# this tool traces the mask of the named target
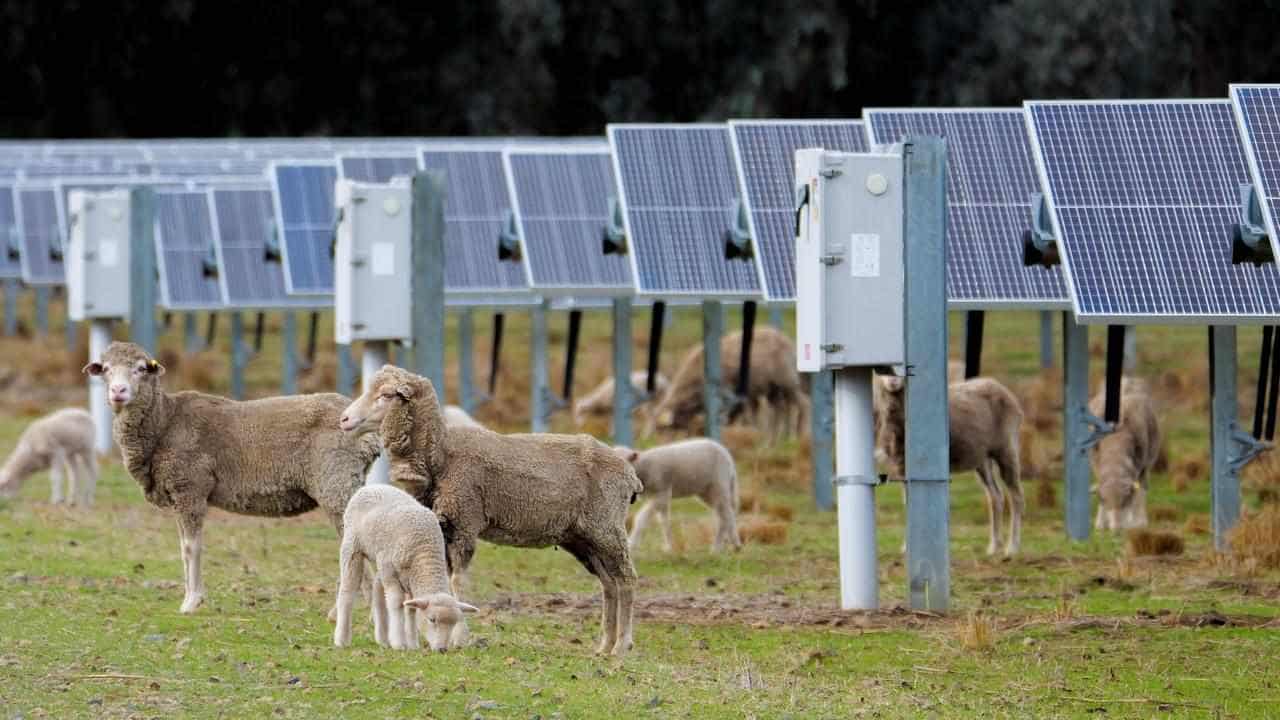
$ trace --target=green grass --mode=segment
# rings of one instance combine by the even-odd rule
[[[663,554],[654,527],[636,554],[639,585],[635,651],[622,661],[591,656],[598,627],[596,585],[564,552],[481,546],[472,569],[470,596],[483,610],[471,623],[474,646],[446,656],[378,649],[362,616],[352,649],[333,649],[326,616],[336,578],[336,540],[316,515],[281,521],[213,513],[206,529],[206,606],[193,617],[178,614],[181,574],[173,520],[144,502],[116,459],[106,463],[95,510],[86,512],[50,506],[45,476],[31,479],[19,497],[0,506],[0,719],[46,717],[542,717],[842,718],[847,717],[1280,717],[1280,572],[1245,575],[1214,554],[1208,536],[1186,534],[1187,554],[1173,559],[1126,559],[1122,540],[1108,535],[1073,544],[1065,540],[1060,507],[1037,506],[1036,479],[1026,481],[1029,508],[1022,555],[1008,563],[985,558],[986,511],[972,475],[957,476],[952,486],[953,611],[944,618],[904,610],[905,573],[899,554],[903,516],[899,489],[881,488],[878,498],[882,613],[839,613],[834,517],[811,509],[803,442],[763,448],[750,433],[734,444],[744,488],[795,511],[785,545],[749,544],[736,554],[714,555],[707,550],[709,515],[691,500],[674,505],[677,553]],[[1143,366],[1154,380],[1167,373],[1184,377],[1184,390],[1161,392],[1173,463],[1207,454],[1203,329],[1154,327],[1139,333]],[[1039,370],[1034,314],[990,316],[984,370],[1026,394]],[[480,418],[509,431],[526,426],[528,324],[512,315],[500,395]],[[18,382],[0,389],[0,455],[9,452],[31,415],[84,397],[78,385],[56,397],[30,395]],[[59,358],[61,336],[51,341],[0,341],[0,377],[8,364],[26,374],[57,373],[69,385],[79,358]],[[1184,518],[1210,510],[1207,477],[1192,478],[1183,493],[1163,473],[1154,478],[1151,504],[1175,506],[1179,517],[1157,528],[1180,532]],[[608,318],[597,312],[585,322],[579,391],[608,372]],[[673,370],[681,350],[699,340],[697,311],[680,310],[668,332],[664,369]],[[278,381],[278,344],[272,336],[248,372],[252,395],[272,394]],[[1037,438],[1049,478],[1061,477],[1056,425]],[[1250,386],[1257,331],[1241,331],[1241,390]],[[203,363],[215,391],[225,391],[225,361],[210,352],[183,364]],[[966,648],[966,626],[990,623],[991,640]],[[176,388],[186,376],[180,368],[166,379]],[[552,341],[562,338],[563,321],[556,318]],[[637,349],[643,348],[644,328],[637,318]],[[177,326],[164,343],[177,347]],[[554,426],[570,428],[562,412]]]

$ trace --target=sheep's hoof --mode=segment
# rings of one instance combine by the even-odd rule
[[[595,650],[595,655],[608,655],[613,648],[613,644],[610,640],[602,640]]]
[[[331,607],[327,615],[327,619],[330,624],[336,624],[337,616],[337,610],[336,606]]]
[[[190,614],[195,612],[203,603],[203,596],[199,595],[193,595],[186,598],[182,604],[180,610],[181,614]]]
[[[621,640],[616,643],[612,650],[612,655],[615,657],[620,658],[625,656],[633,646],[633,642],[629,639],[623,641]]]

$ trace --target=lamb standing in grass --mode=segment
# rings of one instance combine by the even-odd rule
[[[475,419],[461,407],[454,405],[445,405],[443,409],[443,415],[446,425],[450,427],[458,427],[483,428],[484,426]]]
[[[614,377],[608,377],[589,393],[574,404],[573,416],[575,425],[582,426],[589,417],[599,417],[611,415],[613,408],[615,389]],[[669,386],[669,380],[661,373],[656,373],[653,397],[648,397],[647,384],[648,371],[635,371],[630,376],[633,398],[644,398],[646,402],[640,403],[636,407],[642,406],[653,399],[662,397]]]
[[[186,592],[180,611],[190,614],[201,605],[205,593],[201,571],[204,520],[210,506],[240,514],[270,517],[296,516],[320,506],[342,537],[342,515],[351,496],[364,484],[365,473],[380,453],[376,438],[354,438],[335,427],[348,398],[335,394],[280,397],[242,402],[196,392],[166,393],[159,384],[165,369],[140,347],[131,343],[113,342],[98,361],[84,366],[85,373],[104,377],[108,399],[114,413],[113,434],[127,469],[151,504],[177,513]]]
[[[592,437],[545,434],[503,435],[484,430],[447,427],[430,380],[387,364],[369,380],[366,391],[343,412],[340,427],[356,436],[377,433],[390,458],[390,477],[437,514],[443,532],[454,594],[458,595],[478,539],[518,547],[561,546],[601,581],[604,597],[603,633],[597,652],[624,655],[632,645],[632,608],[636,575],[629,554],[625,524],[629,504],[643,489],[631,466]]]
[[[1003,554],[1011,557],[1019,551],[1024,498],[1020,480],[1019,435],[1023,412],[1017,399],[1004,385],[991,378],[975,378],[949,385],[950,469],[952,473],[974,470],[979,477],[987,498],[989,525],[988,556],[1001,551],[1000,539],[1006,491],[1010,510],[1010,526]],[[905,384],[902,378],[878,376],[875,394],[878,435],[876,442],[876,458],[886,465],[891,476],[900,479],[905,475],[904,452]],[[993,476],[996,468],[1005,487],[1004,493]]]
[[[13,497],[30,474],[49,468],[51,483],[51,503],[58,504],[64,501],[63,483],[66,479],[69,504],[87,507],[92,506],[98,475],[97,458],[93,447],[94,427],[90,413],[78,408],[65,408],[33,421],[21,435],[15,448],[0,469],[0,497]]]
[[[340,563],[340,582],[334,643],[339,647],[350,645],[353,602],[362,588],[366,560],[374,565],[371,605],[376,639],[379,645],[400,649],[418,649],[420,634],[425,636],[431,649],[440,653],[460,646],[466,632],[464,613],[476,611],[476,607],[457,601],[450,591],[443,536],[436,515],[403,491],[390,485],[372,485],[361,488],[353,495],[344,513]]]
[[[1124,378],[1121,389],[1120,416],[1114,432],[1102,438],[1090,451],[1090,464],[1097,481],[1095,489],[1099,497],[1099,505],[1095,520],[1096,529],[1116,531],[1147,526],[1146,501],[1149,472],[1159,456],[1160,444],[1159,421],[1145,383],[1136,379]],[[1100,418],[1105,413],[1105,389],[1090,401],[1090,411]]]
[[[629,543],[634,549],[650,516],[656,515],[664,535],[664,550],[671,552],[670,505],[672,498],[697,497],[716,513],[718,525],[713,547],[718,550],[726,545],[737,547],[741,545],[737,530],[738,484],[735,463],[728,449],[711,439],[697,438],[653,448],[642,452],[620,446],[615,448],[615,452],[634,466],[648,498],[635,517]]]

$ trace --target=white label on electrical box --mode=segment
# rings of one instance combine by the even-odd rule
[[[394,244],[390,243],[372,243],[371,247],[372,261],[372,274],[376,276],[389,276],[394,274]]]
[[[118,263],[119,258],[118,253],[117,242],[113,240],[104,239],[99,241],[99,257],[100,265],[104,267],[115,267]]]
[[[850,246],[848,250],[851,277],[880,277],[880,254],[881,239],[879,234],[855,234],[850,235]]]

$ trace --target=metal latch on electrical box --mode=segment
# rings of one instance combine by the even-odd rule
[[[826,169],[819,172],[819,174],[823,177],[827,179],[832,179],[838,177],[844,173],[840,170],[836,169]]]
[[[835,343],[820,344],[820,349],[825,352],[830,353],[841,352],[844,348],[843,344]]]
[[[828,266],[834,266],[839,264],[843,261],[843,257],[838,255],[824,255],[819,258],[821,264]]]
[[[887,478],[883,475],[876,476],[858,475],[836,476],[832,482],[835,487],[845,486],[860,485],[878,486],[884,483]]]

